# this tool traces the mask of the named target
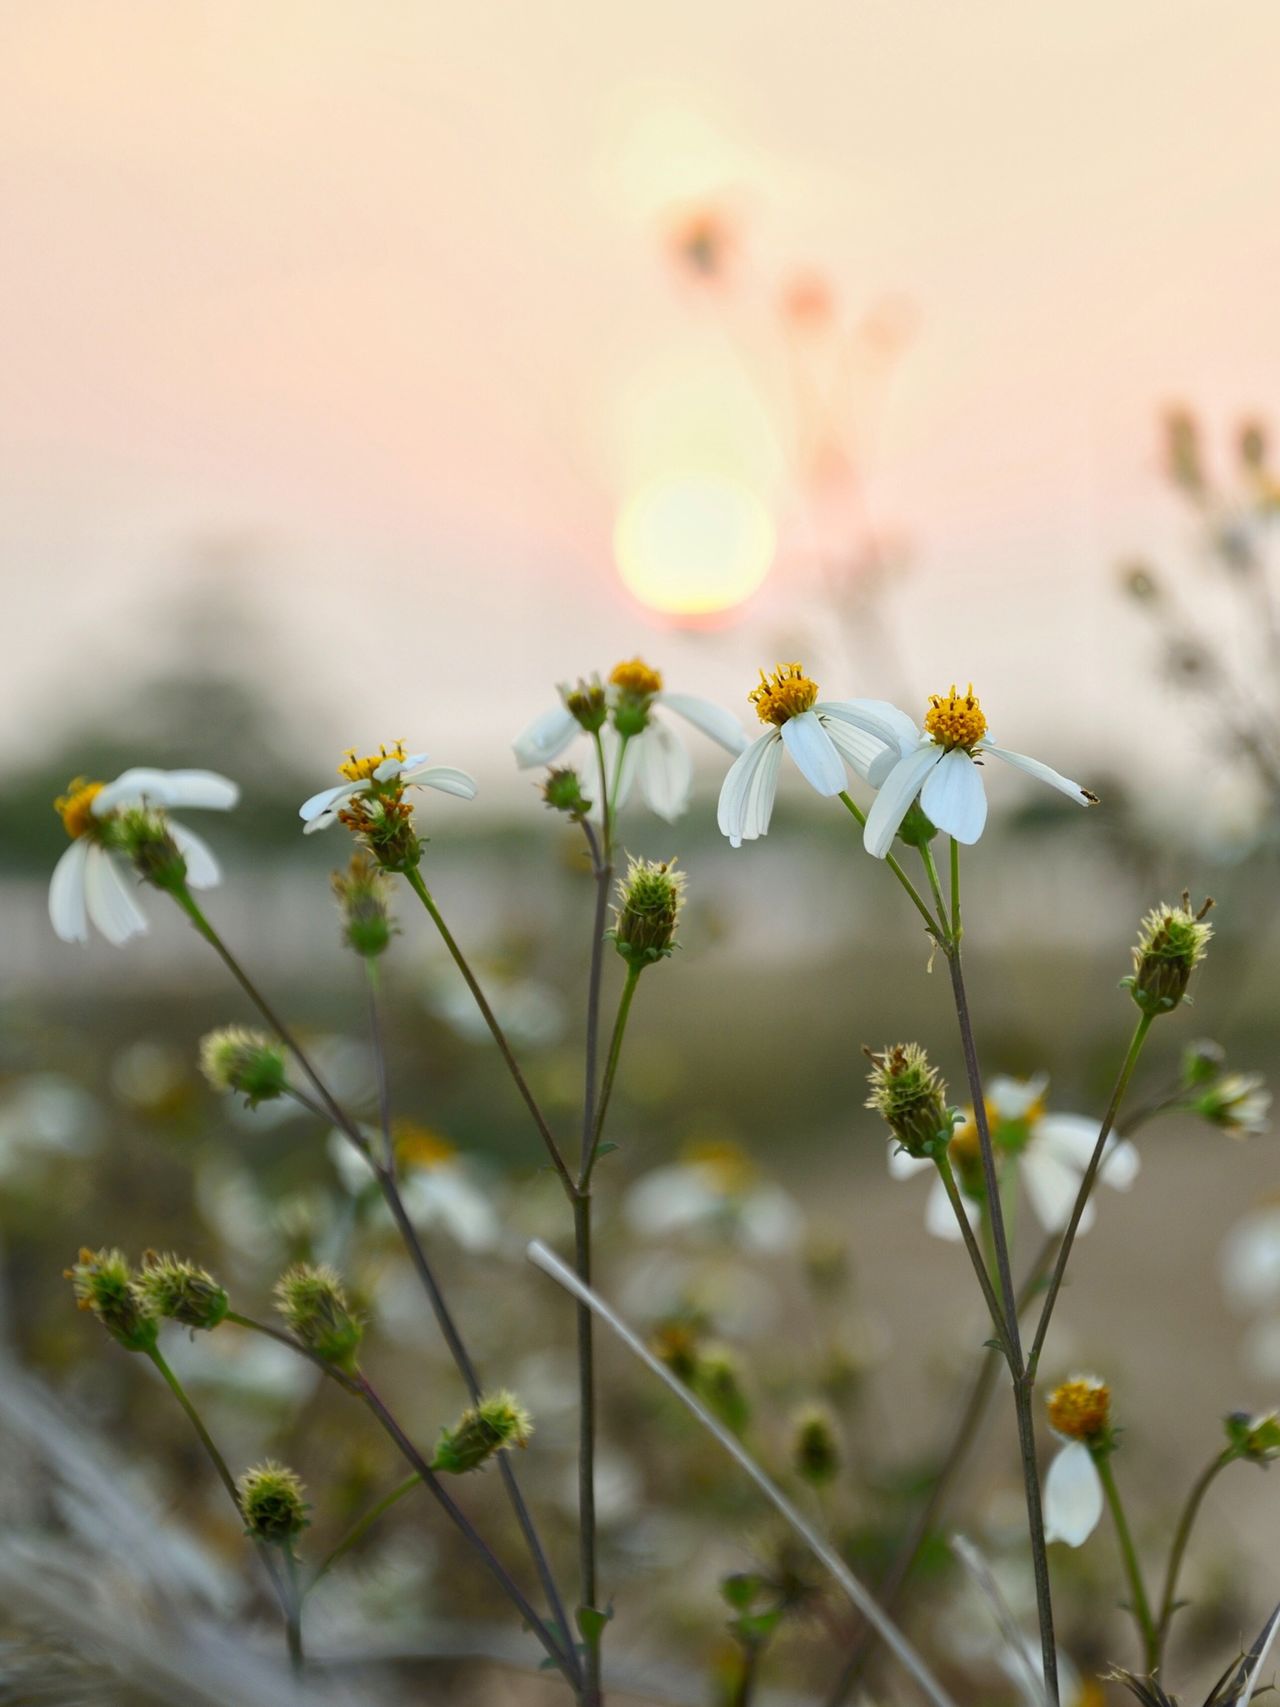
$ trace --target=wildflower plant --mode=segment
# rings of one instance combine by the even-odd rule
[[[525,1068],[445,910],[449,898],[428,854],[476,783],[398,742],[341,760],[339,779],[300,806],[301,831],[346,830],[352,857],[332,879],[341,936],[365,999],[375,1092],[358,1115],[204,910],[196,891],[218,880],[215,857],[169,816],[175,806],[230,807],[236,785],[205,772],[131,771],[107,786],[79,782],[57,804],[72,844],[55,869],[49,910],[59,936],[82,941],[90,919],[118,944],[145,925],[125,876],[167,896],[221,963],[256,1022],[222,1025],[199,1045],[200,1068],[214,1091],[289,1106],[336,1159],[351,1210],[338,1227],[294,1216],[270,1320],[243,1310],[211,1272],[183,1255],[84,1249],[68,1272],[76,1299],[120,1346],[146,1357],[188,1419],[276,1595],[294,1668],[306,1664],[302,1616],[309,1591],[392,1505],[411,1498],[457,1537],[580,1707],[601,1707],[614,1606],[601,1562],[598,1445],[612,1419],[601,1409],[600,1322],[619,1337],[750,1480],[798,1542],[769,1547],[760,1568],[719,1578],[731,1642],[727,1697],[746,1707],[774,1653],[819,1601],[804,1548],[858,1614],[832,1658],[831,1707],[852,1698],[881,1641],[932,1707],[955,1707],[949,1689],[897,1622],[1004,1370],[1025,1522],[1018,1560],[1031,1587],[1038,1633],[1032,1676],[1050,1707],[1061,1707],[1054,1542],[1084,1546],[1107,1510],[1146,1679],[1163,1674],[1182,1564],[1201,1505],[1216,1476],[1236,1461],[1265,1467],[1280,1455],[1275,1415],[1232,1411],[1171,1535],[1159,1591],[1151,1592],[1111,1462],[1124,1440],[1099,1377],[1071,1374],[1040,1402],[1039,1371],[1076,1241],[1097,1211],[1096,1184],[1129,1185],[1138,1173],[1137,1133],[1156,1113],[1183,1112],[1232,1135],[1263,1129],[1267,1092],[1207,1043],[1186,1050],[1172,1083],[1136,1105],[1129,1092],[1154,1023],[1187,1003],[1211,945],[1207,907],[1159,904],[1143,920],[1126,985],[1139,1011],[1099,1116],[1051,1112],[1045,1075],[984,1079],[963,951],[962,852],[979,844],[988,814],[982,764],[991,757],[1088,807],[1097,797],[1045,763],[993,743],[974,688],[932,696],[921,721],[882,699],[826,699],[801,663],[763,672],[747,697],[763,730],[750,745],[731,712],[667,689],[661,672],[638,657],[580,675],[513,743],[520,769],[544,768],[540,797],[582,854],[580,1095],[549,1100]],[[868,854],[905,922],[946,968],[965,1089],[954,1103],[941,1069],[946,1041],[896,1041],[869,1050],[868,1099],[897,1171],[931,1170],[930,1228],[952,1232],[987,1321],[968,1396],[873,1594],[825,1527],[848,1522],[862,1453],[848,1382],[806,1371],[782,1395],[732,1333],[686,1298],[652,1311],[648,1345],[594,1288],[606,1216],[648,1236],[700,1232],[747,1259],[736,1284],[745,1295],[764,1257],[787,1258],[800,1247],[795,1201],[718,1135],[677,1165],[651,1165],[619,1205],[609,1164],[638,986],[650,968],[682,959],[687,881],[677,859],[624,858],[618,822],[634,785],[659,817],[674,822],[691,801],[692,765],[670,713],[732,756],[718,801],[718,826],[736,849],[768,832],[784,756],[821,799],[839,800],[851,860]],[[562,1199],[555,1231],[572,1263],[535,1243],[530,1257],[571,1296],[576,1436],[575,1543],[572,1561],[522,1487],[515,1463],[548,1448],[519,1395],[481,1376],[465,1311],[447,1295],[427,1233],[448,1217],[420,1215],[422,1178],[447,1174],[457,1222],[476,1230],[475,1183],[433,1127],[398,1120],[383,1030],[383,967],[414,928],[392,915],[408,892],[490,1036],[512,1106],[521,1108]],[[163,1349],[173,1331],[202,1332],[197,1354],[252,1334],[303,1361],[403,1460],[404,1479],[377,1497],[327,1555],[312,1559],[311,1508],[296,1472],[267,1458],[237,1478]],[[434,1446],[420,1444],[437,1391],[425,1383],[410,1421],[382,1397],[383,1333],[361,1241],[370,1206],[401,1247],[468,1402],[430,1415]],[[460,1236],[486,1285],[497,1270],[504,1225],[490,1203],[483,1237]],[[466,1500],[483,1479],[508,1506],[513,1524],[497,1541]],[[1017,1198],[1025,1187],[1043,1235],[1028,1261],[1015,1241]],[[829,1303],[848,1282],[847,1252],[811,1266]],[[673,1438],[662,1471],[681,1497],[690,1480]],[[1009,1636],[1010,1676],[1026,1669],[1026,1633]],[[1046,1472],[1040,1455],[1046,1427],[1060,1444]],[[836,1369],[842,1347],[830,1347],[819,1369]],[[326,1259],[340,1253],[356,1288]],[[559,762],[576,743],[581,768]]]

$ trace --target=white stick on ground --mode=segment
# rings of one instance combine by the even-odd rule
[[[875,1627],[887,1645],[936,1707],[956,1707],[952,1700],[905,1637],[858,1578],[853,1575],[833,1547],[809,1523],[724,1426],[720,1424],[684,1384],[664,1366],[600,1296],[585,1284],[541,1242],[536,1240],[527,1247],[527,1258],[593,1311],[672,1392],[728,1452],[830,1572],[858,1611]]]

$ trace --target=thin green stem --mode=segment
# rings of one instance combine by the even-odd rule
[[[1236,1449],[1227,1447],[1213,1459],[1194,1483],[1176,1528],[1167,1565],[1158,1613],[1155,1622],[1153,1671],[1163,1667],[1165,1649],[1172,1620],[1177,1608],[1176,1594],[1179,1575],[1189,1540],[1205,1495],[1218,1474],[1237,1457]]]
[[[955,838],[951,836],[950,843],[951,938],[954,943],[959,943],[963,934],[961,907],[960,861],[960,845]]]
[[[934,1161],[952,1207],[963,1241],[992,1319],[996,1337],[1007,1358],[1010,1354],[1003,1308],[993,1285],[988,1267],[978,1243],[956,1183],[949,1157],[944,1153],[934,1157]]]
[[[643,967],[631,963],[628,969],[616,1016],[597,1107],[591,1144],[579,1181],[580,1189],[588,1188],[598,1154],[621,1054],[632,1002]]]
[[[948,909],[941,885],[940,878],[930,845],[923,841],[919,846],[919,851],[928,879],[938,919],[945,924],[948,918]],[[948,931],[948,940],[952,940],[955,933]]]
[[[945,931],[929,910],[927,905],[894,855],[889,853],[884,862],[900,883],[925,923],[927,929],[937,942],[942,942],[945,937]],[[866,816],[846,791],[841,791],[839,798],[860,826],[865,826]]]
[[[513,1053],[508,1040],[470,966],[444,920],[417,867],[412,867],[403,874],[431,918],[449,953],[467,985],[507,1067],[509,1073],[531,1116],[566,1191],[572,1197],[575,1190],[573,1179],[558,1145]]]
[[[1120,1553],[1131,1596],[1130,1610],[1135,1620],[1143,1647],[1145,1667],[1149,1673],[1154,1671],[1158,1655],[1156,1626],[1152,1616],[1133,1539],[1111,1466],[1109,1453],[1099,1452],[1094,1459],[1106,1501],[1112,1517]]]
[[[1152,1022],[1153,1016],[1144,1012],[1139,1019],[1101,1124],[1095,1147],[1080,1185],[1068,1224],[1063,1234],[1027,1363],[1027,1380],[1034,1382],[1046,1336],[1077,1232],[1101,1165],[1108,1140]]]
[[[298,1577],[296,1556],[290,1543],[286,1543],[282,1550],[284,1562],[284,1573],[286,1585],[286,1626],[288,1647],[292,1669],[296,1677],[303,1671],[304,1657],[302,1641],[302,1608],[303,1596]]]
[[[302,1590],[303,1599],[310,1594],[328,1572],[351,1548],[357,1544],[381,1516],[421,1482],[421,1476],[416,1471],[360,1516],[342,1539],[315,1569]]]
[[[389,1079],[380,1013],[380,981],[377,963],[373,956],[361,956],[365,965],[368,995],[370,1038],[376,1078],[380,1128],[383,1136],[384,1160],[388,1167],[393,1166],[394,1160]]]

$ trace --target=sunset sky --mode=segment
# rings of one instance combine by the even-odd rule
[[[1160,487],[1155,414],[1170,399],[1195,403],[1225,442],[1242,412],[1280,413],[1280,161],[1275,98],[1280,9],[1261,0],[1052,4],[697,0],[447,5],[388,0],[9,0],[0,11],[0,292],[0,509],[5,647],[0,709],[24,745],[145,655],[150,598],[188,570],[196,541],[234,538],[253,550],[252,609],[273,674],[302,680],[320,715],[314,748],[400,736],[517,789],[501,747],[562,678],[643,651],[679,686],[735,702],[811,604],[812,578],[796,550],[797,497],[775,429],[791,403],[774,307],[786,281],[816,268],[846,322],[889,300],[915,327],[882,397],[860,392],[868,503],[883,533],[909,542],[911,569],[889,603],[902,671],[862,651],[858,681],[830,681],[831,693],[923,692],[972,676],[1010,745],[1056,740],[1051,756],[1069,770],[1156,693],[1133,662],[1140,630],[1110,589],[1118,555],[1180,551],[1179,518]],[[664,520],[645,505],[674,486],[677,521],[728,491],[763,586],[711,629],[672,628],[622,585],[614,532],[627,514],[640,589],[663,586]],[[733,291],[709,296],[678,276],[663,245],[673,219],[710,202],[740,235]],[[1068,728],[1045,685],[1075,681],[1079,716]]]

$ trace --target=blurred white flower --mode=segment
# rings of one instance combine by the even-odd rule
[[[51,878],[48,902],[50,920],[56,935],[65,942],[87,942],[89,921],[111,944],[120,945],[147,929],[147,921],[134,896],[135,885],[126,874],[128,868],[114,844],[113,831],[120,813],[136,808],[167,812],[173,808],[231,809],[240,797],[237,784],[215,773],[201,770],[164,771],[133,767],[106,785],[77,778],[55,804],[71,842],[56,864]],[[220,867],[205,841],[166,816],[166,827],[186,863],[188,884],[195,889],[214,887],[220,880]]]
[[[665,691],[661,674],[637,658],[618,664],[610,674],[607,701],[615,716],[620,702],[629,698],[645,721],[639,732],[628,736],[615,791],[614,805],[623,805],[636,781],[649,808],[670,823],[680,817],[687,808],[692,786],[692,762],[679,732],[664,718],[655,714],[659,707],[676,714],[729,752],[739,754],[748,739],[731,713],[700,697]],[[552,764],[584,730],[564,701],[542,713],[512,744],[519,769],[527,769]],[[618,738],[611,725],[601,730],[607,754],[606,770],[616,761]],[[589,799],[600,792],[590,776],[582,784]]]
[[[624,1215],[632,1230],[642,1237],[659,1238],[684,1235],[719,1236],[747,1250],[772,1255],[797,1248],[806,1227],[801,1206],[780,1186],[760,1178],[751,1162],[736,1145],[718,1142],[691,1147],[685,1160],[652,1170],[633,1183],[624,1200]]]
[[[954,685],[948,695],[933,695],[922,732],[901,712],[896,753],[880,755],[863,773],[878,791],[864,828],[864,846],[873,856],[884,859],[911,804],[919,797],[922,810],[935,826],[965,845],[978,841],[986,824],[987,804],[980,766],[988,754],[1031,775],[1085,806],[1098,803],[1094,794],[1037,760],[994,745],[988,736],[986,719],[970,685],[967,694],[958,694]]]
[[[102,1121],[94,1098],[68,1078],[55,1072],[28,1075],[9,1088],[0,1103],[0,1178],[18,1173],[27,1164],[42,1156],[62,1157],[87,1154],[95,1148]]]
[[[398,1163],[401,1169],[400,1194],[410,1220],[419,1231],[442,1229],[467,1251],[492,1251],[501,1241],[502,1225],[486,1182],[479,1181],[471,1163],[457,1153],[449,1142],[427,1129],[407,1122],[397,1122],[394,1131]],[[328,1151],[346,1190],[357,1196],[376,1182],[368,1162],[336,1128],[328,1139]],[[381,1137],[370,1134],[372,1144],[381,1145]]]
[[[468,773],[452,767],[428,765],[426,753],[406,754],[402,742],[396,742],[389,751],[384,747],[376,754],[361,757],[351,748],[337,771],[345,780],[341,784],[321,790],[304,802],[298,812],[304,823],[304,834],[310,834],[327,827],[337,820],[343,808],[356,797],[398,799],[405,786],[430,787],[466,800],[474,799],[477,791],[476,782]]]
[[[1050,1466],[1045,1479],[1043,1509],[1046,1541],[1061,1541],[1072,1547],[1079,1547],[1094,1530],[1102,1515],[1104,1498],[1101,1480],[1091,1452],[1083,1441],[1071,1440],[1064,1445]]]
[[[845,762],[865,777],[880,756],[895,755],[906,732],[918,736],[910,719],[887,702],[874,700],[820,701],[818,687],[798,662],[780,666],[748,695],[761,721],[770,727],[736,759],[726,776],[719,796],[718,825],[734,847],[768,833],[784,746],[805,779],[820,795],[835,796],[846,788]]]
[[[1258,1317],[1247,1328],[1241,1352],[1244,1365],[1261,1380],[1280,1380],[1280,1202],[1273,1202],[1243,1217],[1229,1232],[1222,1246],[1220,1261],[1222,1280],[1228,1300],[1239,1313]]]
[[[997,1075],[987,1085],[987,1114],[998,1165],[1007,1155],[1015,1159],[1034,1211],[1046,1232],[1065,1229],[1098,1138],[1099,1122],[1089,1117],[1047,1111],[1044,1100],[1048,1079],[1044,1074],[1025,1081]],[[939,1238],[958,1240],[961,1236],[947,1193],[932,1161],[916,1159],[897,1148],[889,1154],[890,1175],[904,1180],[926,1170],[934,1176],[925,1211],[926,1229]],[[981,1169],[977,1130],[971,1109],[953,1136],[950,1154],[971,1224],[979,1221]],[[1116,1189],[1128,1189],[1139,1171],[1140,1159],[1135,1145],[1112,1134],[1108,1141],[1099,1170],[1098,1178]],[[1092,1198],[1085,1208],[1077,1231],[1085,1233],[1097,1217]]]

